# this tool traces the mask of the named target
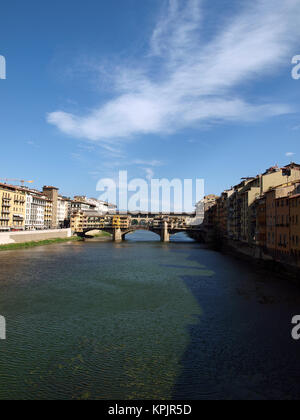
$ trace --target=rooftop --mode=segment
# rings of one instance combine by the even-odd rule
[[[17,190],[21,192],[25,192],[24,191],[23,187],[19,186],[15,186],[10,184],[2,183],[0,183],[0,187],[16,191]]]
[[[59,190],[59,188],[52,186],[44,186],[43,189],[50,189]]]

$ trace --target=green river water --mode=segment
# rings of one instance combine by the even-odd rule
[[[299,287],[230,257],[203,248],[183,235],[178,235],[168,244],[161,243],[156,236],[146,232],[137,232],[121,244],[99,241],[74,242],[0,253],[0,312],[7,320],[7,341],[0,341],[0,399],[169,399],[296,398],[300,398],[300,343],[291,340],[291,318],[300,311],[300,298]]]

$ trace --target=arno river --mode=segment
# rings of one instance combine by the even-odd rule
[[[300,312],[300,288],[237,259],[208,250],[180,235],[169,244],[162,244],[150,233],[140,232],[128,237],[127,241],[120,244],[96,241],[71,243],[0,253],[0,313],[7,319],[7,341],[0,341],[0,399],[171,399],[237,399],[300,398],[300,343],[291,339],[291,318]]]

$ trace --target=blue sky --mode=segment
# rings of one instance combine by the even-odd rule
[[[169,0],[88,0],[84,2],[66,0],[46,2],[18,0],[1,4],[0,52],[7,60],[7,79],[0,82],[1,160],[0,178],[34,179],[36,187],[54,183],[65,195],[84,194],[94,196],[98,178],[116,177],[119,170],[128,170],[130,177],[205,178],[207,193],[218,193],[239,181],[240,177],[254,175],[275,164],[284,165],[292,160],[299,162],[300,108],[300,81],[291,78],[292,57],[300,53],[300,2],[295,0],[270,0],[246,2],[221,0]]]

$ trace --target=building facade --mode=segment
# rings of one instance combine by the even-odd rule
[[[58,196],[57,205],[57,219],[56,223],[58,228],[68,227],[69,223],[69,215],[68,217],[69,210],[69,206],[70,200],[64,197]]]
[[[300,193],[289,196],[290,210],[290,252],[292,257],[295,261],[297,265],[300,265]]]
[[[40,194],[33,192],[26,192],[26,207],[25,230],[34,230],[45,229],[45,211],[47,199]]]
[[[43,195],[44,195],[50,200],[52,204],[51,209],[51,220],[50,224],[48,219],[47,221],[47,225],[49,223],[51,229],[56,229],[58,226],[58,217],[57,213],[58,209],[58,193],[59,189],[55,187],[51,186],[44,186],[43,189]],[[50,213],[46,216],[50,218]]]
[[[15,230],[17,231],[25,229],[26,203],[26,196],[24,192],[21,187],[14,186],[6,184],[0,184],[0,203],[1,207],[0,214],[0,231],[4,231]]]
[[[226,191],[206,209],[204,217],[204,228],[215,229],[220,238],[225,238],[248,246],[252,248],[257,248],[275,260],[288,261],[298,256],[300,237],[299,227],[300,219],[298,200],[300,192],[300,166],[293,163],[282,168],[272,167],[262,174],[252,178],[243,178],[239,184]]]

